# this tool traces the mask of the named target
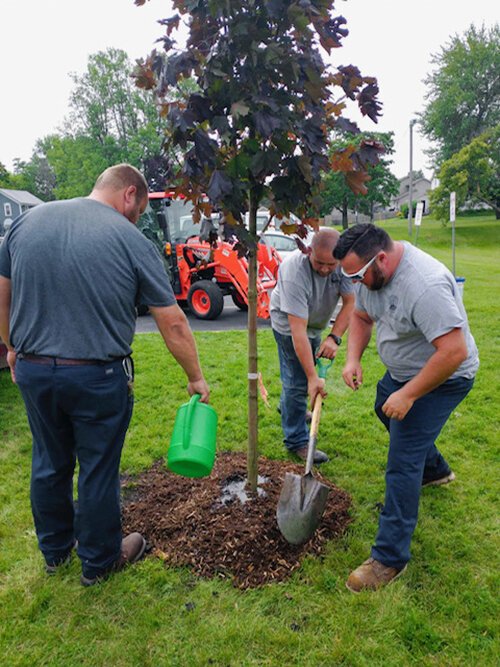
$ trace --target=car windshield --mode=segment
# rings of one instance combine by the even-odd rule
[[[264,234],[262,238],[266,244],[271,245],[278,251],[286,251],[290,252],[296,250],[297,246],[296,242],[294,238],[279,234]]]

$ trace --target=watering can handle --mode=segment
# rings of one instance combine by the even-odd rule
[[[318,367],[318,374],[320,378],[326,379],[327,373],[329,369],[332,365],[335,359],[327,359],[323,357],[316,358],[316,363]]]
[[[201,394],[193,394],[188,404],[186,416],[184,423],[183,434],[183,447],[187,448],[191,439],[191,430],[193,414],[195,408],[201,397]]]

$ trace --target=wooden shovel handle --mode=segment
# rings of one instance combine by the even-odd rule
[[[318,393],[315,400],[311,422],[310,429],[310,437],[317,438],[322,407],[323,398],[321,394]]]
[[[310,427],[308,448],[305,472],[306,475],[310,473],[312,469],[314,461],[314,456],[316,449],[316,444],[323,399],[320,393],[318,393],[315,399],[312,418]]]

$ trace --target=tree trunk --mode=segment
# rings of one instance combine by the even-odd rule
[[[248,395],[248,442],[247,465],[247,482],[250,491],[256,492],[257,488],[258,474],[258,366],[257,339],[257,245],[253,242],[249,250],[248,263]],[[252,194],[250,198],[249,223],[249,232],[254,242],[256,238],[256,218],[258,203]]]
[[[347,198],[344,197],[342,208],[342,226],[344,230],[349,228],[348,227],[348,209]]]

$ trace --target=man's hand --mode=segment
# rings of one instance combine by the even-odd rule
[[[332,338],[327,336],[320,346],[317,353],[317,357],[322,357],[333,360],[337,353],[339,347]]]
[[[399,421],[403,420],[413,405],[415,400],[406,395],[403,388],[391,394],[383,405],[382,408],[383,413],[389,418],[399,420]]]
[[[308,381],[308,393],[310,401],[311,409],[313,409],[317,395],[320,394],[324,399],[327,395],[327,392],[325,390],[325,381],[323,378],[319,378],[317,375]]]
[[[16,384],[15,366],[17,357],[16,356],[16,352],[13,350],[9,350],[7,353],[6,359],[9,366],[12,380],[13,383]]]
[[[201,395],[200,402],[204,403],[208,403],[209,401],[210,390],[204,378],[201,378],[200,380],[189,382],[187,388],[189,395],[199,394]]]
[[[344,380],[347,385],[348,386],[355,391],[361,386],[363,378],[363,374],[362,367],[360,362],[350,362],[348,361],[344,367],[342,374]]]

